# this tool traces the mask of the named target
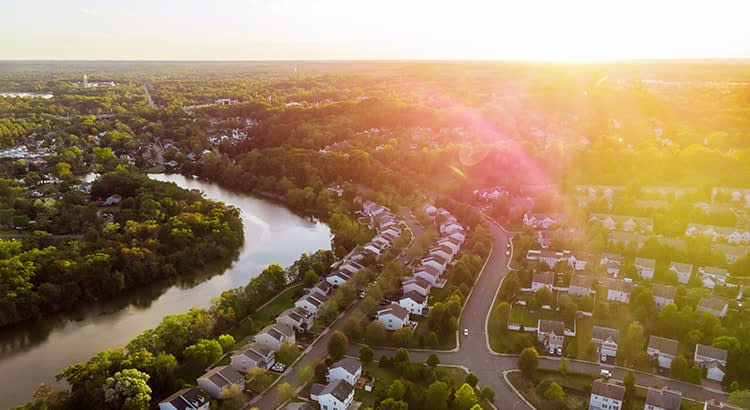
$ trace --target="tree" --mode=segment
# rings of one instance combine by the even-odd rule
[[[559,372],[564,376],[568,374],[570,362],[568,358],[563,357],[560,361]]]
[[[310,269],[311,270],[306,271],[304,275],[303,283],[305,288],[310,288],[314,286],[318,281],[319,277],[314,270]]]
[[[300,349],[296,344],[291,342],[288,340],[284,340],[281,345],[278,352],[275,354],[276,360],[286,365],[289,365],[300,356]]]
[[[554,299],[554,295],[552,294],[551,290],[545,287],[541,287],[535,294],[536,300],[539,306],[551,305]]]
[[[385,342],[387,335],[386,330],[382,323],[378,321],[371,321],[366,327],[366,337],[367,341],[371,344],[377,345],[381,345]]]
[[[426,364],[432,368],[434,368],[440,364],[440,361],[437,355],[433,353],[431,353],[426,362]]]
[[[392,399],[394,398],[388,398],[383,400],[378,407],[379,410],[408,410],[408,404],[403,401]]]
[[[558,403],[562,403],[565,399],[565,395],[563,389],[559,384],[555,382],[551,382],[548,388],[543,393],[545,399]]]
[[[494,402],[495,393],[493,389],[492,388],[488,386],[483,386],[480,392],[480,396],[484,399],[489,402]]]
[[[686,359],[683,355],[678,354],[672,361],[671,370],[673,377],[679,380],[684,380],[688,367],[688,363]]]
[[[393,358],[394,364],[401,363],[408,363],[410,360],[410,358],[407,350],[403,348],[398,348]]]
[[[360,361],[363,365],[367,365],[372,362],[374,356],[374,352],[373,351],[369,346],[365,345],[363,345],[360,349],[360,353],[359,358],[360,356]]]
[[[330,338],[328,342],[328,353],[331,358],[335,361],[342,359],[346,353],[348,349],[348,340],[345,334],[339,331],[334,331]]]
[[[279,399],[282,403],[292,399],[296,396],[295,389],[288,382],[283,382],[277,387]]]
[[[105,402],[116,408],[120,408],[124,410],[144,410],[148,409],[151,398],[151,389],[147,382],[151,376],[136,369],[124,369],[117,372],[114,376],[107,378],[103,387]]]
[[[529,347],[524,349],[523,349],[519,356],[518,363],[520,369],[525,376],[530,377],[534,374],[538,366],[538,353],[534,347]]]
[[[222,348],[223,353],[224,352],[229,352],[234,346],[236,342],[233,336],[226,334],[221,334],[217,339]]]
[[[634,396],[636,391],[635,380],[635,375],[633,371],[629,370],[623,378],[623,384],[625,388],[625,392],[624,401],[627,406],[631,407],[631,402]]]
[[[219,410],[240,410],[244,408],[245,402],[245,397],[241,389],[237,385],[232,385],[229,389],[220,403]]]
[[[410,339],[412,335],[412,330],[408,327],[403,327],[393,332],[392,339],[395,344],[400,347],[406,347],[409,343]]]
[[[454,400],[454,404],[453,408],[460,410],[469,410],[473,406],[478,403],[478,397],[477,397],[473,387],[465,383],[458,389],[455,394]]]
[[[188,346],[184,351],[184,356],[193,361],[201,367],[205,367],[219,359],[223,352],[222,348],[218,341],[211,339],[201,339],[195,344]]]
[[[633,322],[628,325],[624,336],[622,339],[622,347],[623,357],[626,364],[631,364],[636,357],[637,353],[642,350],[645,342],[643,326],[638,322]]]
[[[448,407],[448,400],[450,396],[450,392],[446,383],[442,381],[436,381],[430,384],[426,392],[425,399],[426,404],[425,408],[433,410],[446,410]]]
[[[476,386],[478,382],[478,378],[477,375],[473,372],[469,371],[471,372],[468,372],[465,378],[464,383],[468,384],[473,387],[477,387]]]
[[[302,367],[301,367],[298,372],[298,378],[302,380],[306,383],[308,383],[313,380],[314,374],[314,370],[312,365],[306,365]]]
[[[736,405],[743,408],[750,408],[750,390],[736,390],[731,392],[729,396],[729,403]]]
[[[406,392],[406,386],[399,379],[395,379],[389,386],[386,391],[386,396],[395,400],[401,400],[404,396]]]

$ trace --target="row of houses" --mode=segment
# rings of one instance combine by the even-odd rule
[[[568,251],[557,251],[545,249],[529,249],[527,253],[526,259],[547,265],[550,269],[555,267],[558,263],[565,263],[576,271],[582,271],[593,261],[605,267],[607,273],[614,277],[618,277],[625,260],[622,255],[611,253],[603,253],[599,255],[584,253],[575,253]],[[730,275],[728,269],[712,266],[701,266],[696,270],[692,264],[671,261],[667,269],[675,274],[679,283],[686,284],[690,281],[695,271],[699,274],[704,287],[712,289],[718,285],[725,286]],[[656,259],[636,257],[632,262],[639,277],[645,280],[652,280],[656,269]]]
[[[592,384],[592,388],[589,403],[589,410],[622,410],[625,397],[626,390],[624,386],[621,382],[614,380],[609,380],[597,379]],[[680,391],[672,390],[666,388],[660,389],[649,388],[646,395],[646,399],[644,405],[644,410],[681,410],[682,394]],[[703,410],[740,410],[740,407],[719,401],[714,399],[704,402]]]
[[[566,291],[570,295],[576,297],[591,295],[595,294],[594,282],[600,282],[607,290],[606,300],[612,302],[629,303],[631,294],[636,284],[629,280],[617,280],[609,278],[598,279],[588,275],[573,275],[567,288],[554,286],[555,273],[551,272],[540,272],[533,274],[531,291],[535,292],[542,288],[547,288],[553,291]],[[714,296],[701,297],[696,306],[696,312],[707,313],[722,318],[728,313],[729,303],[725,298]],[[670,285],[654,284],[651,287],[656,306],[661,308],[668,304],[675,304],[676,287]]]

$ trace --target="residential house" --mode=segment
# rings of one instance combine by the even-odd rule
[[[399,300],[399,305],[404,308],[408,310],[411,314],[423,315],[424,310],[427,306],[428,296],[423,295],[416,291],[412,291],[408,292],[404,292],[402,296]]]
[[[447,223],[441,224],[441,225],[439,230],[441,235],[449,235],[455,233],[463,232],[464,230],[463,226],[456,222],[449,222],[451,223]]]
[[[677,354],[678,348],[678,342],[675,340],[652,335],[649,339],[647,350],[647,354],[653,359],[657,359],[659,367],[670,369],[672,361]]]
[[[564,255],[564,253],[559,251],[531,249],[527,251],[527,260],[532,261],[536,261],[547,264],[551,268],[555,267],[556,264],[567,260]]]
[[[703,236],[709,236],[713,242],[722,241],[734,245],[750,243],[750,231],[734,227],[719,226],[690,223],[686,229],[685,235],[690,237]]]
[[[616,192],[624,192],[625,188],[624,186],[616,185],[576,185],[574,188],[576,193],[587,196],[591,198],[602,197],[609,200],[612,200]]]
[[[665,388],[660,390],[649,388],[645,401],[644,410],[680,410],[682,393],[678,391],[669,390]]]
[[[653,231],[653,219],[651,218],[617,215],[597,213],[592,213],[589,217],[588,222],[592,224],[597,224],[610,231],[619,230],[627,232],[644,232],[648,233]]]
[[[246,373],[251,369],[257,367],[268,369],[274,365],[275,361],[275,352],[268,347],[260,343],[254,342],[247,346],[241,351],[231,356],[231,367],[239,372]]]
[[[703,266],[698,269],[698,271],[701,275],[701,279],[704,287],[711,289],[715,288],[718,285],[725,286],[729,274],[728,270],[723,268],[710,266]]]
[[[332,287],[330,283],[325,280],[321,280],[314,286],[309,290],[310,294],[314,294],[319,296],[325,298],[329,297]]]
[[[423,296],[428,296],[431,288],[430,282],[420,277],[408,277],[403,279],[402,280],[402,289],[404,294],[411,292],[416,292]]]
[[[590,260],[594,259],[592,255],[587,253],[575,253],[568,256],[567,260],[568,264],[573,270],[578,271],[583,271],[587,265]]]
[[[310,313],[315,317],[317,317],[323,304],[327,301],[329,297],[324,297],[317,293],[309,293],[301,298],[295,302],[295,306],[303,309]]]
[[[657,195],[663,197],[669,197],[680,198],[686,195],[691,195],[697,193],[697,188],[687,187],[680,187],[658,186],[644,186],[641,188],[642,192],[653,195]]]
[[[413,274],[415,278],[420,278],[425,281],[429,283],[431,287],[441,288],[445,286],[446,280],[439,278],[442,272],[437,269],[431,265],[421,265],[414,268]]]
[[[600,259],[600,265],[604,265],[608,274],[616,277],[619,275],[620,269],[623,263],[623,258],[620,254],[606,253],[602,253]]]
[[[317,384],[313,384],[310,390],[310,399],[319,403],[321,410],[346,410],[352,402],[354,397],[354,387],[345,380],[337,380],[331,382],[326,385]]]
[[[312,327],[314,319],[311,313],[299,307],[294,307],[286,310],[276,317],[276,323],[289,326],[297,332],[305,332]]]
[[[524,224],[533,228],[538,229],[548,229],[562,221],[562,214],[551,214],[529,213],[525,213],[523,219]]]
[[[399,329],[410,324],[409,315],[409,311],[397,304],[392,304],[377,311],[377,320],[381,322],[387,330],[392,330]]]
[[[589,410],[621,410],[625,394],[625,389],[623,385],[615,381],[609,381],[598,379],[593,381],[589,403]]]
[[[619,335],[619,331],[615,329],[593,325],[591,341],[597,346],[597,352],[601,355],[605,355],[608,357],[616,357],[618,347]]]
[[[429,253],[432,257],[434,255],[439,256],[449,261],[452,260],[456,253],[449,247],[442,245],[438,245],[429,249]]]
[[[705,402],[703,410],[742,410],[741,407],[730,404],[723,402],[717,401],[716,399],[712,399]]]
[[[595,291],[592,285],[593,281],[593,277],[589,276],[581,275],[572,275],[568,289],[568,294],[572,296],[584,296],[593,294]]]
[[[727,314],[728,308],[728,303],[725,299],[714,296],[709,297],[704,297],[700,299],[696,307],[696,312],[702,312],[711,314],[717,317],[722,318]]]
[[[285,324],[277,324],[272,324],[265,327],[253,337],[254,341],[267,347],[274,351],[278,351],[280,348],[283,342],[295,343],[295,333],[293,328]]]
[[[175,393],[159,403],[159,410],[210,410],[210,402],[207,398],[207,395],[196,387],[180,389]]]
[[[444,246],[448,248],[452,251],[454,255],[457,254],[460,249],[461,245],[461,244],[458,240],[452,239],[449,237],[445,237],[440,239],[436,242],[437,246]]]
[[[330,274],[326,277],[326,281],[333,286],[341,286],[351,279],[351,276],[343,271],[340,270]]]
[[[714,187],[712,191],[712,201],[725,202],[721,199],[725,198],[729,201],[734,202],[738,202],[747,208],[750,207],[750,189],[741,188],[719,187]]]
[[[706,378],[715,381],[722,382],[724,378],[727,364],[727,358],[728,354],[727,350],[707,345],[697,344],[695,348],[694,357],[694,363],[699,366],[706,369]]]
[[[551,320],[539,320],[537,328],[537,339],[548,349],[553,349],[562,348],[564,343],[565,324],[561,321]]]
[[[629,303],[632,290],[634,283],[629,281],[609,280],[606,283],[608,289],[607,294],[607,300],[622,303]]]
[[[736,246],[721,244],[716,244],[712,246],[712,252],[717,253],[724,255],[726,262],[730,264],[733,264],[747,255],[750,250],[750,246]]]
[[[668,270],[674,272],[677,276],[678,282],[682,284],[687,284],[691,277],[693,269],[693,265],[685,263],[680,263],[672,261],[669,266]]]
[[[421,265],[426,266],[430,266],[434,268],[438,271],[440,275],[446,270],[447,260],[438,256],[429,256],[421,260]]]
[[[210,370],[196,380],[200,388],[214,398],[219,399],[223,398],[234,389],[244,390],[245,384],[245,380],[243,375],[231,367],[227,366],[220,366]]]
[[[473,194],[479,198],[487,201],[491,201],[499,198],[503,196],[508,197],[509,193],[508,191],[500,187],[490,187],[492,188],[477,189],[473,191]]]
[[[535,292],[542,288],[546,288],[552,290],[554,285],[555,277],[555,272],[540,272],[538,273],[534,273],[533,276],[531,290]]]
[[[331,365],[328,370],[328,381],[330,382],[339,380],[343,380],[352,385],[356,385],[362,373],[362,367],[360,362],[356,359],[347,357],[336,362]]]
[[[653,279],[654,274],[656,265],[656,260],[652,259],[636,257],[634,261],[635,268],[640,278],[649,280]]]
[[[675,303],[676,288],[674,286],[666,285],[654,284],[652,287],[652,292],[655,304],[660,309],[666,305]]]
[[[612,231],[608,233],[608,242],[609,246],[622,246],[626,248],[633,247],[637,250],[640,250],[648,239],[648,236],[641,234],[623,231]]]
[[[464,242],[466,237],[464,233],[462,232],[455,232],[446,236],[446,237],[459,242],[461,244],[465,243]]]

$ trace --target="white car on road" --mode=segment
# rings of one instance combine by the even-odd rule
[[[466,327],[463,331],[463,335],[466,336],[470,335],[469,334],[468,328],[467,330]]]

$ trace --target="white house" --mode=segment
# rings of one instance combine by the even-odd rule
[[[195,387],[182,389],[180,390],[159,403],[159,410],[210,410],[210,402],[207,398],[206,394]]]
[[[316,285],[309,289],[310,294],[316,294],[321,297],[326,298],[330,295],[330,292],[332,288],[331,284],[324,280],[320,280]]]
[[[533,275],[531,291],[535,292],[542,288],[546,288],[552,291],[553,285],[554,287],[555,273],[553,272],[540,272]]]
[[[633,282],[613,280],[609,280],[607,283],[607,300],[622,303],[629,303],[632,290],[634,286]]]
[[[699,366],[706,369],[706,378],[712,380],[720,382],[724,379],[728,353],[727,350],[711,346],[701,344],[697,344],[694,353],[694,363]]]
[[[656,260],[652,259],[636,257],[634,263],[636,270],[640,278],[651,280],[654,274],[656,265]]]
[[[328,381],[330,382],[339,380],[343,380],[354,386],[362,375],[362,368],[359,360],[352,358],[344,358],[330,365],[328,372]]]
[[[430,282],[420,277],[408,277],[402,279],[402,285],[403,293],[405,294],[409,292],[416,292],[424,296],[428,296],[431,288]]]
[[[573,270],[578,271],[583,271],[588,263],[592,257],[590,254],[582,253],[576,253],[571,255],[567,258],[568,264]]]
[[[424,310],[427,306],[428,296],[423,295],[416,291],[411,291],[409,292],[405,292],[399,300],[399,305],[404,308],[408,310],[411,314],[422,315]]]
[[[351,279],[351,276],[343,271],[340,270],[330,274],[326,277],[326,281],[333,286],[341,286]]]
[[[303,309],[310,313],[315,317],[317,317],[319,313],[321,306],[329,299],[316,293],[311,293],[304,296],[295,302],[295,306]]]
[[[563,252],[558,251],[531,249],[527,251],[527,260],[532,261],[536,261],[547,264],[550,268],[554,268],[557,263],[565,261],[566,259]]]
[[[592,276],[579,275],[575,275],[571,277],[570,283],[568,289],[568,294],[572,296],[585,296],[593,294],[595,292],[592,286],[593,280]]]
[[[279,315],[276,319],[276,323],[283,324],[292,327],[297,332],[304,332],[308,330],[312,327],[314,318],[311,313],[299,307],[294,307],[286,310]]]
[[[597,352],[601,355],[605,355],[608,357],[616,357],[618,347],[619,331],[615,329],[598,326],[593,326],[592,333],[592,341],[597,347]]]
[[[538,340],[548,349],[553,349],[562,348],[564,343],[565,324],[561,321],[551,320],[538,320],[537,335]]]
[[[253,337],[254,341],[269,348],[274,351],[278,351],[284,341],[294,344],[295,342],[295,334],[294,330],[291,326],[276,323],[269,325],[264,328]]]
[[[444,246],[449,248],[453,252],[454,256],[460,249],[461,244],[454,240],[453,241],[449,238],[443,238],[437,241],[437,246]]]
[[[409,311],[397,304],[392,304],[377,311],[377,320],[381,322],[386,329],[391,330],[399,329],[410,324],[409,317]]]
[[[337,380],[331,382],[324,386],[320,384],[313,384],[310,391],[310,399],[319,403],[321,410],[345,410],[352,403],[354,395],[354,387],[344,380]]]
[[[725,286],[729,273],[727,269],[718,267],[708,266],[703,266],[698,269],[698,271],[701,275],[703,286],[709,289],[712,289],[718,285]]]
[[[656,306],[661,309],[663,307],[668,304],[673,304],[675,301],[676,290],[674,286],[654,284],[652,287],[652,292]]]
[[[665,389],[659,390],[649,388],[644,405],[644,410],[680,410],[681,406],[681,400],[682,392]]]
[[[623,262],[623,258],[621,255],[610,253],[603,253],[600,258],[600,265],[606,266],[607,273],[615,277],[619,276],[620,269]]]
[[[447,238],[449,238],[459,242],[461,244],[463,244],[466,238],[465,234],[462,232],[455,232],[448,235]]]
[[[601,379],[593,380],[589,404],[589,410],[621,410],[625,394],[625,390],[624,386],[614,381],[606,381]]]
[[[275,361],[275,354],[273,350],[262,344],[255,342],[247,346],[241,351],[231,356],[231,367],[239,372],[246,373],[252,368],[258,367],[268,369],[274,365]]]
[[[524,224],[533,228],[548,229],[558,223],[562,220],[562,214],[551,214],[529,213],[525,213],[523,219]]]
[[[672,261],[669,266],[668,270],[674,272],[677,276],[678,282],[682,284],[687,284],[691,277],[693,268],[693,264],[680,263]]]
[[[432,267],[437,270],[440,275],[445,271],[446,267],[445,260],[441,258],[437,257],[428,257],[421,260],[421,265],[427,267]]]
[[[240,390],[244,390],[245,382],[244,376],[234,369],[228,366],[221,366],[210,370],[197,379],[198,384],[201,389],[216,399],[220,399],[230,392],[234,387]]]
[[[441,288],[445,286],[446,280],[439,278],[442,272],[430,265],[420,265],[414,269],[413,274],[415,278],[420,278],[429,283],[433,287]]]
[[[717,317],[722,318],[727,314],[728,308],[728,303],[725,299],[718,297],[713,296],[711,297],[704,297],[700,299],[696,307],[696,312],[701,312],[708,313]]]
[[[589,217],[588,223],[600,225],[608,230],[620,230],[628,232],[653,232],[653,219],[649,218],[618,215],[596,213],[592,213]]]
[[[672,361],[677,354],[678,348],[678,342],[675,340],[652,335],[649,339],[647,350],[647,354],[653,359],[657,359],[658,361],[659,367],[670,369]]]

